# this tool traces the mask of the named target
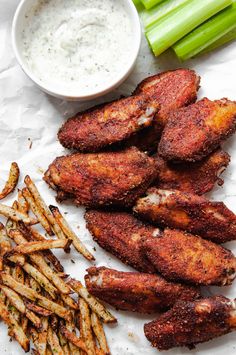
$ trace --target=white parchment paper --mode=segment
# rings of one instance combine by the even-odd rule
[[[96,101],[84,103],[70,103],[50,97],[39,90],[24,74],[16,61],[12,50],[10,34],[11,24],[19,0],[0,0],[0,164],[0,183],[2,187],[7,177],[11,161],[17,161],[21,170],[21,176],[20,185],[22,185],[22,179],[26,174],[30,174],[42,193],[47,203],[55,204],[54,194],[42,180],[43,172],[54,158],[66,153],[57,140],[57,131],[66,118],[78,111],[102,101],[117,97],[123,94],[129,94],[140,80],[151,74],[181,66],[170,51],[157,59],[153,57],[144,39],[136,67],[129,79],[113,93]],[[236,42],[214,52],[183,65],[195,69],[202,77],[199,98],[206,96],[212,99],[227,97],[236,100]],[[156,354],[157,350],[151,348],[143,333],[143,324],[156,316],[142,316],[125,312],[117,312],[113,310],[119,321],[117,326],[107,326],[106,331],[111,349],[112,355]],[[96,256],[96,265],[112,267],[122,270],[130,269],[100,248],[93,241],[85,226],[83,218],[84,209],[64,204],[60,207],[63,212],[68,212],[67,219],[87,246]],[[216,188],[210,196],[215,200],[221,200],[236,213],[236,137],[232,137],[224,146],[231,155],[232,159],[230,166],[225,174],[225,185],[221,188]],[[234,333],[198,346],[196,350],[175,349],[164,353],[168,355],[176,354],[223,355],[234,355],[236,351],[236,337]],[[86,269],[91,265],[75,252],[68,256],[60,252],[58,253],[64,264],[67,272],[82,280]],[[5,325],[0,322],[0,351],[10,355],[23,354],[23,352],[15,341],[10,342]],[[209,292],[222,294],[236,298],[236,283],[233,287],[217,288],[211,288]],[[236,242],[226,245],[236,252]],[[9,203],[13,202],[13,197],[5,201]]]

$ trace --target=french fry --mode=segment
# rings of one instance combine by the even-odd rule
[[[24,285],[18,282],[5,272],[1,272],[1,276],[3,284],[13,289],[22,296],[23,296],[33,301],[37,301],[38,305],[49,310],[56,314],[60,317],[68,320],[71,318],[71,314],[68,310],[56,303],[49,300],[45,297],[39,294],[35,291]]]
[[[0,223],[0,271],[4,270],[3,269],[3,257],[6,252],[10,251],[12,247],[11,242],[7,236],[4,226]]]
[[[68,343],[71,354],[76,355],[82,355],[82,351],[84,354],[84,352],[71,342]],[[74,314],[71,321],[66,321],[66,326],[65,326],[68,331],[74,333],[76,336],[76,327],[74,323]],[[64,325],[64,324],[61,320],[60,325]]]
[[[41,323],[39,318],[31,311],[30,311],[26,308],[24,303],[22,299],[16,292],[9,288],[5,286],[1,285],[1,289],[9,300],[10,304],[14,306],[20,313],[24,315],[34,324],[36,328],[40,328],[41,327]]]
[[[29,328],[29,333],[33,343],[36,348],[37,354],[41,355],[45,355],[46,353],[46,349],[47,343],[40,343],[40,334],[32,327]]]
[[[19,228],[22,233],[26,236],[28,241],[43,241],[48,240],[43,236],[35,229],[34,228],[25,226],[22,222],[19,222]],[[46,258],[52,265],[57,272],[63,272],[64,270],[64,268],[57,257],[55,256],[51,250],[45,250],[43,253],[43,254]]]
[[[45,250],[59,248],[63,249],[68,247],[71,243],[71,241],[67,239],[61,240],[63,239],[59,240],[58,239],[56,240],[47,240],[40,242],[34,241],[36,242],[27,242],[23,244],[17,246],[11,249],[12,250],[8,252],[5,254],[7,258],[8,257],[15,254],[26,254],[26,255]]]
[[[104,331],[103,326],[99,318],[96,313],[92,312],[91,317],[91,323],[94,333],[95,334],[98,341],[100,347],[104,354],[105,355],[110,355],[110,352],[106,338],[105,332]]]
[[[95,260],[94,256],[90,253],[80,240],[76,234],[74,233],[65,219],[57,207],[50,205],[49,208],[51,211],[54,217],[61,229],[64,233],[68,239],[72,240],[72,242],[76,250],[80,253],[88,260],[93,261]]]
[[[42,255],[38,253],[33,253],[35,254],[30,254],[29,256],[32,262],[38,267],[40,272],[49,279],[60,292],[64,294],[68,294],[70,293],[70,289],[66,283],[48,266],[44,259]],[[8,233],[10,237],[14,240],[16,244],[22,244],[26,243],[26,240],[22,234],[22,232],[18,230],[10,230]]]
[[[48,335],[47,339],[48,343],[50,346],[53,354],[60,355],[64,355],[63,349],[61,348],[59,340],[56,333],[53,330],[51,326],[49,326],[48,331]]]
[[[51,350],[50,346],[47,346],[46,353],[46,355],[53,355],[52,351]]]
[[[28,214],[29,210],[29,205],[25,199],[21,190],[19,188],[18,191],[18,198],[17,200],[18,204],[17,209],[21,212],[27,214]]]
[[[95,344],[92,331],[90,315],[90,310],[88,305],[83,298],[79,298],[80,319],[80,332],[85,343],[87,350],[88,355],[95,355]]]
[[[23,188],[22,191],[22,193],[25,199],[29,205],[32,211],[42,226],[51,237],[54,234],[47,219],[41,211],[36,204],[34,199],[30,192],[27,188]]]
[[[12,263],[14,263],[20,266],[23,266],[24,265],[26,261],[25,256],[21,255],[15,255],[9,256],[6,254],[5,254],[3,259],[6,264],[9,260]]]
[[[27,215],[26,214],[13,209],[13,208],[10,207],[3,204],[0,204],[0,215],[2,215],[16,222],[21,221],[28,225],[33,225],[38,223],[38,220],[36,219],[31,218]]]
[[[48,292],[53,299],[55,299],[57,290],[56,289],[43,274],[30,264],[29,263],[25,263],[23,266],[23,268],[27,274],[29,274],[33,279],[37,281],[38,284]]]
[[[25,298],[24,301],[25,304],[27,308],[33,312],[38,314],[44,317],[48,317],[53,314],[53,312],[41,307],[37,305],[32,302],[31,302]]]
[[[69,331],[62,323],[60,326],[60,330],[63,335],[68,339],[68,341],[72,343],[77,347],[81,349],[87,353],[87,349],[85,343],[82,339],[77,337],[74,333]]]
[[[2,319],[6,324],[9,328],[10,333],[18,342],[24,350],[26,352],[28,352],[30,347],[30,342],[19,323],[18,323],[7,309],[7,308],[1,301],[0,304],[0,314]]]
[[[68,285],[85,300],[93,311],[106,323],[113,323],[117,322],[116,318],[93,296],[89,293],[87,289],[78,281],[74,279],[71,278],[71,279],[67,281]]]
[[[78,310],[78,306],[76,302],[68,295],[61,294],[61,298],[67,306],[68,305],[71,309],[75,310]]]
[[[16,162],[12,162],[11,166],[8,179],[5,185],[5,186],[0,194],[0,200],[4,199],[7,196],[12,192],[13,192],[17,185],[20,173],[19,167],[18,166]]]
[[[27,187],[31,193],[37,205],[40,207],[41,211],[47,219],[51,225],[52,229],[59,239],[64,239],[65,237],[64,233],[63,232],[60,228],[56,222],[54,217],[50,211],[48,207],[42,198],[36,186],[29,176],[27,175],[24,180],[25,183]]]

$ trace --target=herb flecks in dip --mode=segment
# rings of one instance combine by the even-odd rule
[[[25,16],[25,25],[22,35],[23,51],[29,67],[42,82],[70,90],[79,90],[85,94],[89,94],[111,84],[124,72],[127,67],[132,47],[133,32],[131,19],[125,8],[125,0],[43,0],[38,2]]]

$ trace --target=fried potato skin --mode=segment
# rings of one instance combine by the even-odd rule
[[[155,272],[155,269],[147,259],[142,251],[141,240],[156,233],[157,229],[154,227],[143,223],[137,219],[131,214],[124,212],[112,212],[93,210],[88,210],[85,214],[85,218],[87,225],[87,227],[96,242],[103,248],[117,257],[124,263],[133,267],[141,272],[150,273]]]
[[[188,192],[199,195],[202,195],[212,190],[216,182],[221,187],[225,181],[218,176],[226,169],[226,168],[230,162],[230,157],[227,153],[220,149],[219,149],[206,158],[199,162],[188,164],[189,163],[175,164],[171,162],[167,162],[158,155],[153,156],[156,160],[158,172],[158,177],[155,183],[155,187],[162,189],[174,189]]]
[[[136,95],[118,100],[105,104],[99,106],[77,114],[73,117],[67,120],[58,132],[58,137],[61,144],[65,147],[71,149],[76,149],[82,152],[95,152],[100,150],[105,147],[128,138],[137,131],[149,126],[150,126],[156,113],[158,110],[158,103],[147,96],[142,94],[143,95]]]
[[[188,161],[193,162],[201,160],[214,150],[226,139],[236,131],[236,102],[230,101],[226,99],[211,101],[204,97],[203,99],[187,107],[172,112],[165,127],[158,149],[159,154],[166,160],[179,161]]]
[[[175,304],[178,299],[187,300],[192,300],[200,297],[199,292],[195,288],[175,283],[169,282],[157,275],[134,272],[121,272],[103,267],[92,267],[87,270],[88,274],[85,277],[86,287],[94,296],[108,303],[117,309],[142,313],[153,313],[170,308]]]
[[[144,331],[147,338],[152,344],[152,346],[156,347],[160,350],[167,350],[175,347],[186,346],[192,349],[196,344],[205,342],[217,337],[227,334],[236,329],[236,326],[230,323],[230,317],[234,315],[235,320],[235,300],[234,302],[222,296],[214,296],[214,297],[192,301],[180,301],[169,311],[161,315],[158,319],[144,325]]]
[[[193,70],[185,69],[178,69],[164,72],[144,79],[137,87],[134,94],[142,94],[149,95],[156,102],[160,105],[160,109],[156,115],[154,120],[151,126],[146,128],[132,136],[125,142],[126,146],[137,146],[140,150],[147,151],[155,151],[159,142],[163,130],[168,120],[171,111],[188,105],[196,101],[197,96],[197,92],[199,88],[200,78]]]
[[[74,202],[78,205],[84,205],[90,207],[95,207],[111,205],[122,206],[131,206],[138,197],[145,192],[147,188],[157,176],[156,161],[134,147],[122,151],[112,152],[106,152],[95,154],[85,154],[79,153],[57,158],[50,166],[44,177],[45,181],[53,188],[59,191],[58,198],[60,200],[60,192],[63,191],[68,195],[74,197]]]
[[[199,235],[206,239],[208,239],[217,243],[223,243],[236,239],[236,215],[226,207],[224,203],[220,202],[214,202],[210,201],[204,197],[176,190],[164,190],[152,188],[147,191],[147,197],[141,198],[137,200],[134,210],[139,216],[155,224],[166,227],[185,230],[191,233]]]
[[[190,284],[199,285],[215,285],[222,286],[231,284],[236,276],[236,259],[232,252],[216,244],[185,232],[167,229],[157,237],[150,237],[143,240],[143,248],[149,260],[164,277],[169,280],[178,282],[182,281]]]

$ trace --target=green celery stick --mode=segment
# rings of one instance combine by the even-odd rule
[[[230,42],[236,40],[236,27],[235,29],[229,32],[225,35],[214,42],[198,54],[200,55],[208,53]]]
[[[172,12],[161,21],[158,21],[155,27],[151,30],[146,33],[146,36],[151,47],[155,55],[158,56],[198,26],[228,6],[232,4],[233,0],[192,0],[182,7]]]
[[[138,11],[144,10],[142,9],[144,8],[142,2],[141,4],[141,0],[132,0],[134,4]]]
[[[230,31],[236,28],[236,0],[234,0],[233,4],[213,17],[197,28],[189,34],[174,45],[173,48],[178,58],[182,61],[189,59],[196,55]]]
[[[150,9],[156,5],[164,1],[162,0],[141,0],[141,1],[146,9]]]
[[[162,19],[163,17],[168,15],[171,11],[175,10],[184,5],[188,2],[192,1],[190,0],[167,0],[149,10],[147,10],[143,11],[142,19],[144,26],[146,30],[150,30],[153,25],[155,25],[155,21],[156,22]]]

